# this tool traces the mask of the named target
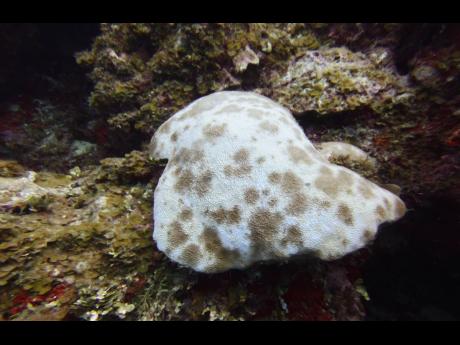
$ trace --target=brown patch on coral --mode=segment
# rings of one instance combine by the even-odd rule
[[[182,114],[178,117],[179,120],[183,120],[188,118],[192,118],[196,117],[199,113],[202,113],[215,107],[215,103],[210,103],[203,99],[196,101],[192,108]],[[224,95],[220,95],[220,97],[225,98],[225,96]]]
[[[260,157],[255,161],[259,164],[261,164],[266,161],[266,158],[264,157]]]
[[[320,169],[321,176],[322,175],[333,175],[333,171],[328,167],[324,165],[322,165]]]
[[[180,167],[176,167],[173,172],[173,173],[175,176],[179,176],[179,175],[182,170],[182,168]]]
[[[374,235],[374,232],[373,231],[369,229],[365,229],[363,233],[363,236],[366,242],[368,242],[372,240]]]
[[[199,196],[203,196],[204,195],[209,191],[212,179],[212,171],[208,170],[198,177],[195,186],[195,190]]]
[[[169,225],[168,230],[168,242],[174,247],[178,246],[186,242],[189,236],[184,232],[182,227],[180,223],[177,221],[175,221]]]
[[[204,159],[204,151],[200,149],[192,148],[193,149],[182,148],[175,154],[173,159],[171,160],[171,164],[174,165],[184,165],[190,163],[198,162]]]
[[[330,202],[327,200],[319,200],[317,203],[320,208],[323,209],[327,209],[331,207],[331,202]]]
[[[373,198],[375,195],[369,183],[370,182],[364,181],[358,185],[358,189],[362,194],[364,198],[369,199]]]
[[[286,173],[280,174],[276,172],[273,172],[268,175],[268,179],[271,183],[276,184],[280,184],[281,188],[285,193],[289,194],[298,193],[303,187],[303,183],[301,179],[295,174],[291,171],[287,171]]]
[[[384,198],[384,202],[386,210],[389,211],[391,210],[391,205],[390,201],[386,198]]]
[[[273,134],[277,133],[279,129],[278,126],[275,125],[270,123],[269,121],[264,121],[259,124],[259,126],[260,128]]]
[[[398,199],[395,205],[395,212],[397,216],[397,217],[401,217],[405,214],[407,209],[404,203]]]
[[[176,132],[174,132],[170,137],[171,141],[176,142],[178,138],[178,136]]]
[[[377,206],[375,211],[378,216],[380,220],[384,220],[386,215],[386,213],[385,209],[381,206],[379,206],[381,205]]]
[[[288,148],[288,153],[291,160],[295,163],[304,163],[308,165],[312,163],[312,161],[308,153],[304,150],[298,147],[293,145],[289,145]]]
[[[277,203],[279,201],[275,198],[271,198],[268,203],[270,207],[274,207]]]
[[[253,213],[249,220],[248,226],[251,232],[250,237],[252,244],[253,255],[258,256],[274,252],[273,243],[274,236],[278,231],[282,221],[283,221],[283,217],[281,213],[277,212],[271,212],[265,209],[259,209]]]
[[[352,186],[354,181],[353,175],[348,172],[344,170],[340,170],[339,174],[338,175],[338,179],[339,179],[341,184],[348,186]]]
[[[281,243],[284,247],[288,245],[289,244],[293,244],[297,246],[301,246],[303,245],[301,232],[298,226],[294,225],[288,228],[286,236],[282,239]]]
[[[291,124],[285,117],[281,117],[280,119],[279,117],[279,121],[286,125],[291,125]]]
[[[238,164],[237,165],[233,167],[230,165],[226,165],[224,168],[224,174],[227,176],[232,176],[243,177],[251,172],[252,168],[249,164],[248,162],[249,158],[249,152],[247,149],[243,148],[239,150],[233,155],[233,157],[234,161]]]
[[[345,224],[349,225],[353,225],[353,217],[351,209],[346,205],[344,204],[340,204],[338,208],[337,215]]]
[[[181,172],[174,186],[174,187],[177,192],[192,191],[196,192],[199,196],[203,196],[209,191],[212,179],[212,171],[208,170],[202,174],[197,177],[193,175],[193,173],[188,169]]]
[[[190,191],[194,181],[194,176],[192,172],[188,169],[184,171],[183,171],[177,179],[177,181],[174,186],[175,190],[178,192]]]
[[[340,171],[335,178],[331,170],[323,166],[320,171],[323,172],[321,176],[315,180],[315,186],[323,191],[331,197],[335,197],[339,192],[344,190],[344,188],[352,185],[353,181],[353,176],[349,173],[345,171]],[[347,193],[350,194],[352,193],[351,189],[347,188]]]
[[[209,212],[210,216],[219,224],[237,224],[241,221],[240,210],[239,208],[236,204],[232,209],[228,210],[227,210],[222,207],[220,207],[217,211]]]
[[[268,177],[269,180],[272,184],[279,183],[281,179],[281,174],[280,174],[276,172],[273,172],[269,174]]]
[[[307,208],[307,198],[303,193],[297,192],[291,198],[291,200],[286,210],[289,215],[299,216],[305,212]]]
[[[203,130],[203,134],[209,139],[214,139],[223,135],[225,131],[227,125],[225,123],[221,125],[213,125],[209,124],[204,127]]]
[[[242,164],[246,162],[249,158],[249,152],[247,149],[243,148],[239,150],[233,155],[233,157],[234,161],[239,164]]]
[[[228,165],[224,166],[224,174],[229,177],[233,175],[233,170],[232,166]]]
[[[240,258],[240,253],[236,250],[232,250],[228,249],[223,246],[221,241],[215,228],[210,227],[206,227],[200,237],[203,240],[206,251],[213,257],[215,258],[215,262],[209,267],[207,269],[208,272],[216,272],[223,271],[233,266],[234,262]]]
[[[195,244],[189,244],[182,252],[180,258],[181,260],[185,262],[191,266],[195,266],[198,262],[201,256],[201,254],[199,246]]]
[[[159,126],[158,133],[163,134],[165,134],[169,132],[171,124],[170,121],[166,121],[168,122],[164,122],[160,127]]]
[[[285,193],[294,193],[298,191],[303,187],[303,183],[301,179],[294,173],[291,171],[286,171],[282,176],[281,183],[281,187]]]
[[[243,108],[237,106],[233,104],[230,104],[217,111],[215,114],[232,113],[230,112],[236,113],[234,112],[238,113],[243,111]]]
[[[243,177],[251,173],[252,167],[249,165],[239,165],[235,167],[229,166],[231,165],[226,165],[224,168],[224,173],[225,175],[231,177],[229,176]]]
[[[238,100],[242,102],[249,102],[254,105],[256,105],[262,107],[272,107],[273,105],[272,103],[264,99],[258,98],[261,96],[259,95],[249,95],[240,97],[239,98]]]
[[[264,117],[265,113],[263,111],[256,109],[249,109],[247,114],[249,115],[247,116],[255,119],[260,120]]]
[[[181,212],[179,216],[182,221],[187,221],[191,220],[193,215],[193,211],[192,210],[188,208],[184,208]]]
[[[259,194],[257,190],[254,188],[248,188],[245,192],[244,196],[245,198],[246,203],[251,204],[255,204],[259,198]]]

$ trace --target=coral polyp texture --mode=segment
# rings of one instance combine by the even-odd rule
[[[324,260],[334,260],[363,247],[375,237],[379,225],[385,222],[396,221],[405,214],[406,208],[400,198],[348,169],[331,163],[313,146],[289,111],[270,99],[252,92],[224,91],[200,98],[175,114],[159,128],[151,140],[150,153],[154,159],[169,159],[154,193],[154,238],[159,249],[174,261],[200,272],[213,273],[235,268],[244,268],[261,261],[284,260],[298,254],[310,254]],[[350,146],[327,145],[329,150],[342,149],[350,150]],[[355,148],[352,152],[360,159],[364,153]]]

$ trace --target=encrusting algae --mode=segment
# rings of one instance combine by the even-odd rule
[[[14,306],[15,294],[26,294],[37,301],[44,318],[53,313],[54,304],[47,308],[42,308],[40,301],[56,286],[64,286],[69,289],[76,290],[77,294],[69,303],[75,302],[71,308],[80,308],[83,315],[85,308],[95,308],[94,303],[85,301],[85,295],[77,296],[86,291],[113,291],[109,293],[102,293],[97,300],[100,305],[102,315],[108,312],[104,308],[105,299],[110,295],[110,311],[114,308],[112,304],[121,303],[126,289],[134,277],[147,271],[148,267],[153,264],[152,257],[152,242],[149,235],[151,231],[151,189],[140,183],[113,185],[108,181],[116,179],[117,173],[112,175],[106,160],[99,169],[91,170],[83,170],[79,178],[51,173],[36,174],[34,181],[19,177],[9,178],[9,186],[2,186],[1,195],[7,193],[15,187],[15,182],[22,183],[23,190],[33,191],[34,196],[24,195],[23,197],[11,198],[8,207],[2,206],[0,228],[2,241],[0,245],[1,270],[0,285],[5,288],[3,294],[7,294],[7,302],[2,302],[2,310],[16,308],[13,318],[22,318],[29,308],[29,302]],[[143,178],[145,166],[143,162],[138,163],[139,170],[135,170],[128,154],[124,168],[131,174],[124,174],[126,180],[138,173],[137,177]],[[46,208],[42,204],[44,198],[48,198]],[[117,166],[118,171],[123,170]]]

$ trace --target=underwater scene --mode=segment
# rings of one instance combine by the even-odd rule
[[[354,23],[13,23],[0,25],[0,191],[0,321],[212,321],[216,320],[345,321],[435,321],[460,320],[460,24]]]

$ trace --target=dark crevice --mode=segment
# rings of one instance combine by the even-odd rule
[[[409,212],[401,221],[386,228],[382,228],[373,246],[373,254],[370,258],[365,268],[364,275],[365,284],[371,299],[367,304],[368,313],[367,318],[371,320],[460,320],[460,301],[457,296],[460,289],[460,275],[457,268],[460,256],[457,249],[460,244],[460,234],[457,230],[460,223],[459,207],[458,200],[447,200],[443,198],[432,199],[431,206],[417,208]]]
[[[405,75],[409,73],[410,69],[409,62],[422,47],[432,44],[435,39],[445,30],[445,24],[437,23],[424,23],[422,24],[407,24],[403,26],[399,42],[395,48],[394,51],[395,64],[399,73]]]
[[[99,23],[72,23],[68,24],[58,23],[20,23],[18,24],[0,24],[0,43],[4,52],[0,57],[0,154],[3,158],[16,160],[29,169],[38,170],[44,169],[59,172],[63,172],[75,165],[96,163],[105,150],[102,146],[98,147],[98,157],[77,159],[69,156],[72,142],[79,140],[96,143],[98,133],[87,126],[94,118],[88,106],[88,96],[93,86],[81,68],[75,61],[75,53],[90,48],[94,39],[99,33]],[[52,135],[56,135],[45,155],[40,148]]]
[[[45,23],[40,24],[25,23],[21,24],[0,24],[0,43],[4,52],[0,57],[2,76],[0,83],[2,101],[20,93],[27,92],[42,93],[50,88],[44,80],[44,76],[55,78],[64,77],[70,75],[78,75],[80,81],[86,84],[86,79],[74,59],[75,52],[89,48],[93,39],[99,32],[99,24],[91,23],[77,23],[67,24]],[[41,87],[47,87],[43,91]]]
[[[310,111],[294,115],[297,121],[301,127],[308,127],[313,126],[317,127],[338,128],[358,123],[365,123],[371,119],[375,119],[377,115],[371,109],[367,108],[360,108],[350,111],[346,111],[334,113],[322,114],[315,111]]]

